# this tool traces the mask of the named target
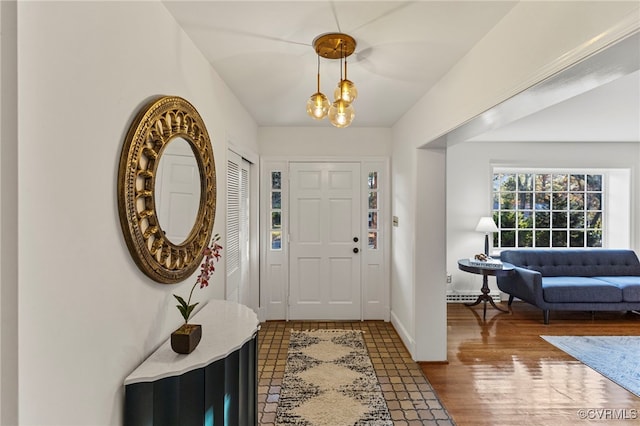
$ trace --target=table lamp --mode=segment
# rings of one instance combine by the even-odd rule
[[[484,254],[489,256],[489,233],[498,232],[499,230],[492,217],[481,217],[476,227],[475,231],[485,233],[485,241]]]

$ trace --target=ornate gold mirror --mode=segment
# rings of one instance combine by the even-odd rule
[[[216,207],[216,180],[214,156],[210,139],[202,118],[194,107],[185,98],[166,96],[155,99],[143,107],[135,118],[128,131],[121,154],[118,176],[118,206],[121,225],[128,248],[136,264],[148,276],[159,283],[177,283],[190,276],[198,267],[203,257],[203,251],[211,239]],[[157,180],[160,161],[165,150],[173,141],[177,144],[186,142],[193,152],[199,175],[199,205],[194,223],[183,241],[172,241],[163,230],[158,215],[160,208],[158,204]]]

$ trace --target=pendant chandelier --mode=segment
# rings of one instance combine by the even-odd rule
[[[313,41],[313,46],[318,58],[317,91],[307,100],[307,113],[314,119],[321,120],[328,116],[332,125],[339,128],[348,127],[352,122],[355,115],[352,103],[357,97],[358,93],[354,83],[347,79],[347,58],[355,51],[356,43],[355,38],[343,33],[327,33],[316,37]],[[340,59],[340,79],[334,93],[334,102],[330,103],[328,99],[320,90],[320,57],[327,59]]]

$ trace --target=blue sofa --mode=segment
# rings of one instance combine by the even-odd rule
[[[614,249],[516,249],[502,251],[500,259],[515,266],[514,273],[497,275],[497,286],[503,292],[509,294],[509,306],[515,297],[541,308],[544,316],[544,323],[549,324],[549,310],[614,311],[629,311],[640,310],[640,263],[634,251]]]

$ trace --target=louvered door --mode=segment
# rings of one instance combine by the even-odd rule
[[[226,299],[245,304],[249,303],[249,192],[250,164],[235,152],[229,150],[227,166],[227,234],[225,251],[226,255],[227,278],[225,295]]]

